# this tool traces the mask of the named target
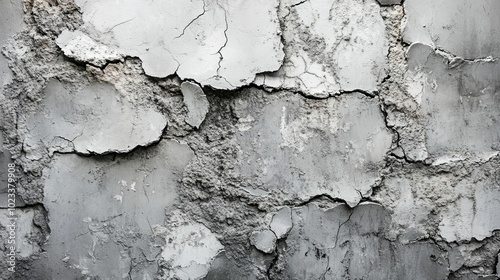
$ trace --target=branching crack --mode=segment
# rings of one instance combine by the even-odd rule
[[[337,230],[335,242],[334,248],[338,247],[337,246],[338,241],[339,237],[339,234],[342,227],[344,225],[350,220],[353,213],[353,211],[354,210],[350,209],[350,213],[347,220],[339,224],[339,226]]]
[[[207,2],[203,1],[203,12],[201,13],[193,19],[186,25],[182,31],[182,33],[174,38],[173,40],[177,39],[183,36],[188,27],[200,18],[205,14],[207,10],[206,9],[206,3]]]

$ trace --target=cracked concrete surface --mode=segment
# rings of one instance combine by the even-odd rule
[[[0,262],[0,279],[363,279],[498,279],[500,271],[500,134],[499,4],[495,1],[337,0],[197,0],[187,1],[7,0],[0,2],[0,183],[0,259],[9,260],[11,229],[8,180],[15,176],[16,270],[10,273],[8,261]],[[12,175],[8,175],[8,164],[17,165]]]
[[[361,279],[368,275],[372,279],[445,279],[448,274],[445,255],[436,245],[426,242],[419,242],[408,244],[404,244],[388,239],[383,233],[389,225],[390,218],[388,213],[382,206],[372,203],[363,203],[352,210],[344,204],[340,204],[322,209],[316,203],[311,203],[306,206],[295,208],[292,215],[294,227],[280,248],[281,252],[277,262],[271,269],[273,278],[278,279]],[[310,265],[303,265],[304,261]]]
[[[276,10],[278,0],[240,1],[234,2],[205,0],[182,3],[176,1],[153,1],[147,5],[134,1],[76,1],[83,13],[83,20],[108,39],[120,52],[141,58],[146,74],[156,77],[165,77],[176,73],[182,78],[194,79],[202,84],[224,89],[232,89],[251,83],[257,73],[278,70],[283,59],[283,52],[279,34],[279,23]],[[254,48],[256,43],[260,48]]]
[[[380,8],[375,0],[365,1],[322,0],[296,1],[281,1],[280,10],[281,23],[283,30],[283,39],[285,46],[285,60],[282,67],[276,73],[265,73],[257,77],[256,84],[274,88],[284,88],[302,92],[306,95],[317,97],[326,97],[346,91],[354,91],[359,90],[373,94],[385,76],[385,63],[388,50],[384,24],[380,12]]]

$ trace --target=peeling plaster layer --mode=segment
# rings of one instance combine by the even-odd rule
[[[448,242],[476,239],[477,240],[482,240],[488,237],[492,236],[494,230],[500,229],[500,164],[498,164],[500,157],[497,156],[493,161],[473,170],[468,178],[459,182],[454,189],[454,194],[457,198],[455,201],[448,203],[442,213],[442,218],[439,227],[440,234]]]
[[[314,196],[324,194],[347,201],[348,205],[355,206],[362,197],[369,194],[379,178],[379,173],[384,165],[384,158],[392,143],[392,136],[386,127],[376,99],[372,99],[359,94],[351,94],[323,101],[305,99],[297,95],[284,96],[280,98],[271,98],[269,104],[263,105],[255,98],[238,100],[235,104],[235,110],[240,121],[240,131],[237,137],[241,152],[240,171],[244,177],[258,179],[264,190],[275,190],[283,193],[286,197],[306,200]]]
[[[351,1],[343,0],[311,0],[302,2],[287,0],[283,0],[280,7],[280,15],[282,23],[286,54],[284,64],[278,72],[259,75],[254,83],[273,88],[284,88],[301,91],[306,95],[317,97],[327,97],[343,91],[351,91],[360,90],[373,93],[378,90],[377,86],[385,76],[385,67],[388,44],[385,33],[385,26],[380,13],[380,8],[375,0],[364,1],[360,0]]]
[[[108,61],[123,61],[123,56],[111,48],[99,43],[80,31],[70,32],[72,31],[64,30],[59,36],[56,41],[58,45],[63,51],[66,56],[74,59],[77,61],[89,63],[96,66],[101,67],[105,66]]]
[[[176,279],[185,280],[204,279],[208,272],[212,261],[223,248],[222,244],[218,241],[215,235],[207,228],[203,225],[198,223],[193,223],[167,229],[166,244],[163,250],[162,255],[163,260],[167,262],[168,266],[168,274],[165,279]]]
[[[288,234],[292,227],[292,222],[291,209],[288,207],[282,207],[284,208],[280,209],[277,213],[273,215],[272,220],[269,227],[270,227],[271,231],[273,231],[277,238],[280,239],[284,237]]]
[[[443,1],[425,0],[406,0],[404,6],[406,11],[407,19],[403,35],[404,40],[408,42],[420,42],[446,51],[463,58],[469,59],[484,58],[490,56],[500,58],[500,16],[500,2],[496,0],[479,0],[475,1],[461,0],[447,0]]]
[[[161,242],[155,240],[156,226],[163,225],[165,217],[165,209],[173,204],[177,198],[176,187],[185,167],[193,156],[193,152],[186,146],[173,141],[162,141],[158,145],[147,150],[140,150],[128,156],[119,156],[112,161],[112,156],[98,157],[81,157],[73,154],[55,156],[53,165],[45,171],[44,204],[49,214],[49,226],[53,231],[45,248],[47,252],[40,261],[45,267],[45,279],[73,279],[77,276],[84,275],[112,279],[121,279],[133,271],[133,279],[153,279],[157,269],[155,261],[147,262],[147,260],[154,260],[161,251]]]
[[[190,125],[194,127],[198,128],[204,120],[209,109],[209,103],[201,87],[195,83],[189,82],[183,82],[181,85],[181,90],[184,98],[184,102],[188,110],[188,114],[186,118],[186,122]]]
[[[407,242],[412,242],[429,236],[433,231],[438,230],[438,234],[447,242],[481,240],[492,236],[494,231],[500,229],[500,157],[496,156],[484,162],[478,162],[472,167],[463,170],[461,162],[448,162],[428,167],[407,166],[395,169],[385,179],[380,192],[374,198],[393,210],[392,219],[397,226],[391,231],[390,236],[398,236]]]
[[[344,204],[324,209],[319,208],[314,202],[306,206],[295,208],[293,212],[293,227],[283,246],[279,248],[280,255],[275,269],[272,273],[273,279],[361,279],[367,275],[372,279],[447,279],[448,274],[446,262],[447,256],[434,244],[423,242],[407,244],[391,241],[384,236],[384,232],[390,225],[390,215],[382,206],[371,203],[363,203],[352,210]]]
[[[146,146],[154,142],[158,141],[167,123],[166,117],[154,109],[135,105],[122,96],[112,85],[96,83],[79,90],[69,90],[69,85],[53,80],[45,88],[45,96],[38,112],[27,118],[27,133],[24,143],[29,157],[34,159],[42,157],[38,150],[42,146],[47,147],[49,151],[70,152],[74,151],[83,154],[102,154],[114,152],[123,153],[131,150],[138,146]]]
[[[269,254],[271,253],[275,250],[277,238],[274,232],[268,229],[265,229],[265,230],[253,232],[250,236],[250,244],[254,245],[257,249],[265,253]]]
[[[412,44],[408,51],[408,92],[415,100],[418,105],[418,112],[424,120],[421,125],[425,127],[426,151],[414,152],[407,148],[410,153],[419,154],[418,159],[424,159],[427,155],[434,158],[438,157],[466,155],[471,153],[476,155],[491,154],[500,151],[500,112],[497,108],[500,104],[500,62],[496,60],[464,61],[458,58],[448,57],[434,51],[431,47],[421,44]]]
[[[194,79],[202,84],[223,89],[232,89],[248,84],[253,81],[257,73],[277,70],[281,65],[283,58],[283,52],[279,34],[279,23],[276,10],[278,5],[278,0],[266,0],[250,1],[246,0],[226,1],[199,0],[186,2],[171,1],[152,1],[147,4],[132,0],[123,1],[105,0],[107,1],[95,0],[86,1],[81,0],[77,1],[83,12],[83,20],[100,32],[112,38],[119,52],[141,58],[146,74],[156,77],[164,77],[176,73],[182,78]]]
[[[497,19],[489,19],[497,6],[477,12],[483,0],[468,5],[461,1],[438,3],[391,0],[192,0],[188,1],[160,0],[25,0],[14,3],[26,13],[0,5],[0,22],[14,16],[4,32],[16,31],[16,20],[25,19],[25,30],[0,37],[13,76],[0,95],[0,164],[0,179],[5,177],[7,161],[17,165],[18,260],[16,273],[9,275],[6,262],[0,262],[0,279],[141,279],[243,279],[247,280],[332,279],[496,279],[500,246],[500,187],[499,82],[496,38],[487,39],[485,33],[497,34]],[[0,259],[7,259],[6,195],[4,184],[0,189]],[[427,26],[424,33],[415,32],[415,14]],[[466,53],[465,60],[443,46],[447,44]],[[406,36],[429,36],[431,42],[402,38]],[[455,27],[435,25],[447,20],[458,21]],[[491,41],[470,44],[474,39]],[[485,28],[472,33],[473,26]]]

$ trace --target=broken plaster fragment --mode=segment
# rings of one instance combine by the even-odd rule
[[[69,57],[78,61],[89,63],[96,66],[101,67],[105,66],[110,61],[123,61],[123,56],[113,49],[105,45],[99,43],[80,31],[74,31],[64,30],[59,36],[56,41],[57,45],[61,48],[65,56]]]
[[[284,207],[281,209],[275,214],[274,215],[270,224],[270,228],[274,233],[276,235],[277,239],[281,239],[285,237],[291,229],[292,227],[291,209],[288,207]]]
[[[206,276],[213,260],[223,248],[222,244],[218,241],[215,235],[207,228],[203,225],[198,223],[193,223],[172,228],[166,237],[166,244],[163,249],[162,256],[163,260],[167,262],[168,266],[168,279],[178,279],[183,280],[200,279]]]
[[[277,238],[275,234],[271,230],[265,229],[266,230],[252,232],[250,238],[250,243],[256,247],[259,250],[265,253],[269,254],[273,252],[274,252],[276,245]]]
[[[282,63],[284,54],[279,34],[280,27],[277,15],[278,0],[209,1],[205,0],[184,1],[170,0],[166,1],[162,0],[150,1],[145,6],[141,1],[129,0],[118,1],[112,0],[77,0],[76,3],[81,7],[84,22],[104,35],[108,35],[124,54],[139,57],[143,62],[142,66],[146,74],[155,77],[165,77],[176,73],[183,79],[193,79],[202,84],[222,89],[233,89],[252,83],[257,73],[278,70]]]
[[[190,125],[196,128],[198,128],[204,120],[209,109],[209,103],[201,87],[197,84],[192,82],[186,81],[181,84],[181,90],[184,98],[184,102],[187,108],[188,112],[187,117],[185,121]]]
[[[126,153],[138,146],[147,146],[159,140],[167,123],[166,117],[155,109],[133,104],[120,94],[112,85],[103,83],[94,83],[80,90],[69,90],[68,85],[52,79],[45,89],[44,97],[38,110],[33,115],[28,117],[24,142],[28,158],[40,158],[40,152],[45,146],[51,151],[61,151],[68,152],[75,151],[82,154]]]

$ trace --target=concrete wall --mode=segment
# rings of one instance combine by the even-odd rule
[[[500,269],[500,1],[496,0],[234,0],[148,1],[126,0],[4,0],[0,1],[0,141],[0,236],[0,279],[395,279],[499,279]],[[9,271],[10,223],[15,216],[15,272]],[[9,178],[15,178],[16,207],[8,207]],[[9,176],[8,165],[17,167]]]

